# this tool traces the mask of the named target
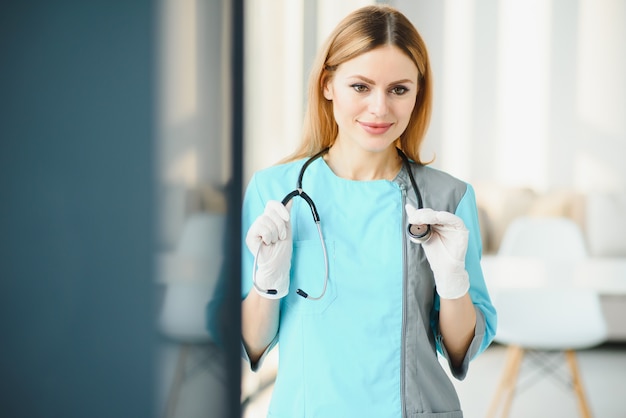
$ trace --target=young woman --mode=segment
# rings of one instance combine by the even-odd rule
[[[359,9],[340,22],[320,52],[311,75],[303,139],[296,153],[280,164],[255,173],[247,189],[243,209],[244,240],[242,326],[244,354],[255,370],[268,352],[278,343],[280,364],[268,416],[284,418],[311,417],[462,417],[459,401],[451,381],[438,360],[438,351],[447,361],[455,378],[464,379],[470,360],[487,347],[495,334],[496,314],[487,292],[480,265],[482,247],[474,191],[469,184],[428,166],[420,158],[420,149],[431,115],[432,85],[428,54],[420,35],[404,15],[389,6],[377,5]]]

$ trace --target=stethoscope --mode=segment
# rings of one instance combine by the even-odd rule
[[[296,293],[304,298],[311,300],[320,300],[326,292],[328,281],[328,257],[324,239],[321,227],[321,223],[318,211],[312,199],[307,193],[303,191],[302,184],[303,175],[309,165],[328,151],[328,147],[309,158],[302,167],[299,173],[296,189],[289,193],[282,199],[281,203],[285,205],[296,196],[300,196],[309,206],[319,234],[325,265],[325,275],[323,288],[320,295],[316,297],[310,295],[301,289],[297,289]],[[409,224],[407,228],[407,234],[415,241],[421,243],[426,242],[430,237],[431,233],[431,229],[430,225],[415,225]],[[420,191],[412,173],[408,157],[398,148],[396,149],[408,174],[413,189],[416,195],[418,209],[423,208],[423,203]],[[260,244],[254,258],[253,273],[253,283],[255,287],[259,292],[271,295],[277,294],[277,289],[265,289],[259,286],[256,281],[257,261],[263,243]]]

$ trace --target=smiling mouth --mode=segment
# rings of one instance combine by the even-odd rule
[[[383,123],[363,122],[359,122],[359,123],[364,130],[369,133],[374,134],[381,134],[387,132],[393,125],[393,123]]]

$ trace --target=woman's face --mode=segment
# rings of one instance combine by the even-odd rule
[[[360,55],[339,65],[332,78],[324,87],[324,97],[333,102],[333,110],[338,129],[337,141],[348,142],[365,150],[373,152],[385,150],[403,133],[409,122],[415,104],[418,87],[418,70],[411,59],[395,46],[384,46]]]

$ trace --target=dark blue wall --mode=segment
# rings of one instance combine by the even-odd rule
[[[115,1],[108,0],[4,1],[0,6],[0,417],[155,417],[153,257],[155,229],[154,160],[155,5],[149,0]]]

